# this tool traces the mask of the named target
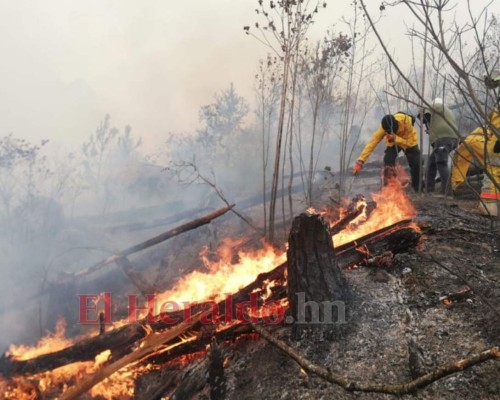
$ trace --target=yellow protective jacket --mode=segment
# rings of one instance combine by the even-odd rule
[[[496,138],[495,137],[493,131],[489,128],[484,128],[480,126],[473,130],[469,135],[480,136],[484,136],[486,130],[486,132],[488,139],[488,140]],[[491,112],[489,114],[489,120],[490,124],[494,126],[498,129],[500,129],[500,113],[498,108],[496,108]]]
[[[396,133],[396,138],[395,142],[389,142],[386,136],[387,135],[381,125],[379,126],[378,130],[373,133],[371,139],[365,146],[357,160],[359,161],[365,162],[379,143],[385,136],[385,141],[388,148],[396,145],[400,148],[405,149],[413,147],[418,144],[418,134],[412,123],[412,118],[408,115],[401,113],[397,113],[393,115],[398,122],[398,130]]]

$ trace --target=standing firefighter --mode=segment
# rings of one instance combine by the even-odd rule
[[[355,175],[360,172],[364,164],[377,145],[384,139],[386,144],[384,159],[384,184],[386,184],[388,178],[395,175],[394,169],[398,154],[402,149],[406,156],[410,169],[412,185],[413,189],[418,193],[420,172],[420,151],[418,147],[418,137],[417,132],[414,127],[415,120],[413,116],[400,112],[393,115],[385,115],[382,119],[380,127],[373,133],[371,139],[365,146],[353,168],[353,172]]]
[[[429,140],[432,147],[432,151],[428,160],[428,167],[426,181],[426,188],[427,192],[433,192],[435,189],[435,178],[438,171],[441,179],[441,194],[446,194],[450,193],[448,159],[450,152],[456,148],[458,141],[456,134],[457,130],[457,126],[454,114],[449,108],[444,105],[442,98],[436,98],[433,103],[429,113],[424,114],[424,122],[428,128]]]

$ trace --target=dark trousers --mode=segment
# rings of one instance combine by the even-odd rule
[[[426,181],[426,188],[428,192],[434,191],[435,185],[435,179],[438,171],[441,179],[441,193],[445,194],[448,187],[449,192],[450,183],[449,182],[450,174],[448,166],[448,158],[451,151],[456,148],[458,142],[456,138],[439,138],[432,145],[433,150],[429,156],[428,163],[428,167]]]
[[[392,172],[388,172],[393,168],[386,168],[389,167],[395,167],[396,161],[399,151],[403,150],[406,156],[409,165],[411,178],[412,186],[415,192],[418,192],[419,187],[420,171],[421,171],[420,167],[421,163],[420,158],[420,149],[416,146],[404,150],[396,146],[391,147],[387,147],[385,151],[384,160],[384,164],[386,172],[385,175],[386,179]]]

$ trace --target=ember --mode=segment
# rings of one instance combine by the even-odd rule
[[[236,339],[241,335],[249,335],[252,331],[241,327],[249,316],[253,320],[263,320],[270,324],[283,322],[284,311],[290,306],[284,288],[287,278],[286,253],[267,244],[258,250],[241,250],[242,241],[225,239],[218,250],[216,257],[209,256],[205,250],[199,255],[205,271],[194,271],[180,278],[173,288],[155,296],[159,303],[166,302],[179,305],[178,311],[184,307],[189,311],[194,310],[198,320],[177,321],[180,325],[169,325],[143,320],[139,321],[139,328],[131,329],[129,335],[132,340],[127,355],[112,361],[116,350],[108,349],[95,354],[94,361],[88,361],[91,357],[77,359],[82,352],[77,351],[68,360],[65,356],[57,357],[56,352],[67,347],[69,353],[75,341],[64,338],[64,321],[59,323],[55,334],[47,336],[35,347],[11,346],[6,362],[12,362],[14,378],[1,384],[5,387],[6,398],[25,399],[36,398],[39,393],[46,397],[54,397],[73,390],[84,376],[96,377],[96,382],[87,389],[92,397],[109,398],[133,398],[136,378],[140,375],[170,363],[185,366],[206,355],[207,347],[214,336],[221,340]],[[383,243],[382,249],[396,252],[415,243],[419,236],[407,233],[415,231],[407,223],[417,214],[397,181],[371,196],[375,202],[369,202],[362,196],[357,197],[351,208],[340,214],[341,226],[335,221],[338,231],[333,237],[334,251],[332,258],[337,260],[336,267],[348,268],[364,263],[378,249],[372,245],[382,238],[390,240]],[[245,302],[253,296],[258,307],[242,310],[243,317],[221,325],[217,319],[206,319],[214,309],[202,317],[196,305],[211,301],[217,308],[229,296],[236,295]],[[57,360],[48,371],[46,367],[36,370],[37,356],[54,354]],[[102,335],[103,341],[108,337],[115,337],[131,326],[122,321],[115,325],[116,334],[112,331]],[[30,360],[30,368],[34,368],[32,375],[27,379],[17,374],[25,374],[26,360]],[[160,346],[152,345],[151,341],[158,340],[163,335],[171,339]],[[131,361],[122,366],[117,364],[129,356]],[[110,374],[98,379],[100,373],[107,368]],[[308,208],[308,213],[313,217],[316,211]],[[232,309],[225,309],[225,313],[233,313]],[[168,332],[178,332],[170,338]],[[208,325],[200,328],[199,321]],[[325,230],[327,239],[332,234]],[[350,213],[350,218],[345,218],[346,213]]]

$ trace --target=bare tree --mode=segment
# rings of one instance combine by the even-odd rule
[[[308,155],[308,166],[304,168],[306,175],[305,180],[306,186],[305,195],[307,205],[312,206],[313,188],[313,180],[316,169],[322,142],[329,125],[329,121],[333,113],[332,107],[334,100],[334,82],[345,65],[351,46],[351,40],[344,34],[335,35],[331,30],[322,41],[318,42],[314,48],[307,49],[301,61],[301,75],[305,85],[305,94],[309,102],[312,124],[309,150]]]
[[[291,111],[287,106],[287,99],[289,94],[293,100],[294,93],[290,93],[290,82],[293,69],[293,64],[296,60],[297,53],[306,37],[307,30],[313,22],[314,14],[318,12],[320,7],[326,7],[326,2],[314,1],[315,5],[309,9],[309,2],[290,0],[264,2],[263,0],[258,0],[258,7],[255,12],[263,19],[263,24],[255,23],[255,29],[245,26],[244,31],[275,52],[282,64],[282,83],[280,97],[280,106],[276,141],[269,213],[269,223],[268,238],[270,242],[274,242],[275,230],[275,221],[276,205],[280,168],[282,164],[282,146],[285,123],[286,113]]]
[[[262,185],[264,228],[264,235],[267,235],[267,171],[269,160],[270,143],[272,122],[275,114],[279,97],[279,86],[281,77],[278,70],[279,66],[277,57],[268,54],[266,60],[259,60],[259,70],[256,76],[256,89],[258,105],[257,116],[260,122],[262,154]]]

